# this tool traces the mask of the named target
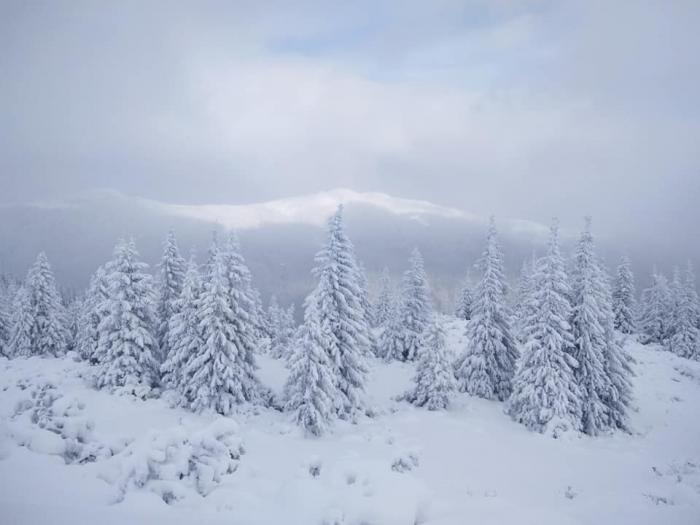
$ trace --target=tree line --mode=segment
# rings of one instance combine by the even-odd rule
[[[432,410],[445,409],[456,391],[504,403],[506,413],[530,430],[557,436],[569,430],[594,435],[628,427],[633,359],[623,348],[624,338],[634,336],[686,358],[699,358],[700,318],[692,266],[675,273],[670,283],[657,270],[638,307],[630,261],[624,257],[612,279],[596,253],[589,219],[569,261],[561,254],[557,222],[553,221],[545,254],[526,261],[511,305],[495,221],[490,221],[484,252],[475,266],[479,279],[474,287],[468,281],[458,294],[455,315],[466,322],[465,346],[453,357],[447,344],[444,319],[434,311],[422,254],[415,248],[397,291],[385,269],[375,301],[370,300],[365,272],[345,231],[342,206],[329,221],[326,242],[315,258],[313,273],[317,284],[304,302],[303,324],[295,326],[293,304],[283,309],[273,296],[266,311],[234,234],[212,238],[204,264],[182,258],[173,231],[168,234],[154,278],[140,259],[133,241],[122,240],[115,247],[112,259],[96,270],[84,295],[69,302],[62,298],[45,254],[39,254],[22,284],[3,279],[0,301],[0,348],[7,357],[74,355],[94,366],[94,387],[144,397],[166,393],[173,404],[195,411],[212,410],[229,416],[242,404],[273,405],[292,413],[296,422],[310,435],[323,435],[337,418],[351,420],[370,412],[364,394],[371,359],[416,361],[413,387],[398,398]],[[285,360],[290,372],[280,400],[257,378],[256,354],[263,352]]]

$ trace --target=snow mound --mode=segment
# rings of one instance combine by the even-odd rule
[[[237,424],[232,420],[221,417],[199,431],[190,432],[183,426],[152,432],[133,442],[123,451],[112,458],[102,477],[107,482],[113,484],[116,490],[115,502],[121,502],[130,490],[145,489],[158,495],[168,504],[181,500],[192,494],[206,496],[220,484],[225,477],[237,470],[240,457],[244,452]]]
[[[37,453],[61,456],[66,463],[85,463],[110,456],[112,451],[96,441],[93,436],[94,422],[84,415],[85,405],[76,398],[65,396],[51,381],[42,381],[29,390],[30,398],[24,398],[16,403],[12,419],[16,424],[12,433],[18,443]]]

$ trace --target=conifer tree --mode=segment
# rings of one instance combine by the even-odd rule
[[[455,309],[455,316],[460,319],[467,321],[471,319],[472,302],[473,302],[471,283],[467,277],[458,293]]]
[[[511,332],[510,322],[511,314],[506,303],[507,286],[503,270],[503,257],[497,238],[495,223],[492,216],[489,226],[486,249],[478,265],[483,275],[476,288],[472,305],[472,317],[466,328],[467,343],[464,353],[459,357],[455,365],[455,373],[460,391],[488,399],[506,400],[510,394],[518,353]]]
[[[99,357],[96,352],[98,347],[98,329],[100,320],[106,313],[104,310],[108,296],[108,287],[104,267],[100,266],[92,276],[87,290],[80,307],[76,339],[76,350],[82,359],[95,364],[99,361]]]
[[[166,359],[170,349],[167,338],[169,321],[174,314],[175,304],[181,294],[187,264],[180,254],[174,231],[170,230],[163,245],[163,253],[158,269],[157,289],[158,293],[156,313],[158,327],[157,329],[158,351],[155,356],[160,364]]]
[[[538,261],[531,276],[530,299],[523,335],[524,347],[522,360],[514,380],[513,391],[508,401],[507,410],[513,419],[534,431],[550,434],[555,437],[568,430],[579,430],[581,423],[581,395],[574,374],[577,363],[571,354],[575,343],[569,320],[571,316],[570,293],[565,267],[558,245],[558,229],[556,221],[551,228],[551,234],[546,255]]]
[[[65,325],[66,316],[51,268],[45,254],[41,252],[28,272],[18,306],[25,310],[17,313],[17,320],[20,324],[16,336],[11,343],[9,353],[13,355],[28,355],[57,356],[66,352],[68,341],[68,333]]]
[[[669,330],[671,306],[672,306],[670,291],[666,277],[662,273],[657,273],[655,269],[652,275],[652,282],[651,286],[643,291],[642,296],[642,302],[638,324],[641,335],[641,342],[645,344],[652,343],[663,343]]]
[[[366,349],[369,355],[378,355],[378,348],[377,341],[371,328],[372,326],[372,306],[369,299],[368,283],[364,266],[361,261],[358,261],[357,276],[358,274],[358,285],[360,292],[360,302],[362,307],[368,342]]]
[[[431,410],[439,410],[447,408],[450,400],[450,396],[455,389],[454,375],[451,362],[448,356],[444,329],[437,320],[433,320],[423,332],[421,338],[421,346],[419,352],[419,359],[412,389],[401,397],[407,401],[418,406],[425,407]]]
[[[379,292],[374,306],[373,323],[373,327],[384,327],[388,321],[393,312],[394,304],[394,299],[393,292],[389,270],[386,266],[382,272],[379,285]]]
[[[522,265],[517,287],[513,315],[514,333],[518,340],[523,343],[525,339],[525,333],[527,329],[527,321],[534,313],[532,308],[533,286],[533,276],[536,266],[536,258],[533,252],[532,258],[524,260]]]
[[[306,302],[305,319],[298,338],[293,344],[290,359],[290,374],[285,386],[286,410],[293,411],[296,423],[301,426],[308,435],[320,436],[327,430],[335,414],[335,402],[337,398],[335,368],[326,349],[334,345],[332,329],[327,325],[328,320],[322,321],[316,309],[317,300],[311,295]]]
[[[11,309],[12,299],[7,286],[4,283],[0,289],[0,355],[4,355],[9,357],[9,342],[12,331],[12,307]]]
[[[335,384],[338,395],[335,401],[337,413],[342,417],[351,417],[364,405],[362,397],[366,380],[367,368],[364,357],[369,346],[368,328],[362,304],[357,267],[353,246],[345,231],[342,215],[342,205],[329,222],[328,238],[326,244],[316,257],[316,264],[313,273],[318,279],[318,284],[310,299],[316,303],[312,306],[318,313],[320,325],[329,327],[331,334],[325,349],[330,361],[335,366]]]
[[[386,357],[406,361],[416,359],[421,342],[422,333],[428,325],[432,311],[432,305],[422,256],[416,247],[409,258],[409,268],[404,274],[399,304],[397,310],[401,327],[401,332],[396,334],[399,338],[389,345],[401,350],[399,354],[389,354],[384,347],[382,352]]]
[[[295,333],[296,327],[294,318],[295,312],[295,307],[293,303],[286,309],[278,307],[276,327],[271,343],[271,355],[276,358],[280,358],[289,357],[289,348]]]
[[[586,227],[580,239],[574,259],[572,305],[572,324],[575,344],[573,354],[579,366],[575,369],[575,376],[583,397],[582,412],[582,429],[586,434],[595,435],[611,428],[626,428],[626,412],[631,399],[631,385],[629,379],[631,372],[629,359],[615,337],[611,287],[606,273],[595,254],[593,238],[590,229],[590,218],[586,218]]]
[[[684,273],[675,310],[673,332],[669,341],[669,350],[681,357],[693,359],[698,359],[700,355],[699,307],[694,274],[692,266],[689,262]]]
[[[270,328],[270,336],[273,340],[280,331],[282,319],[281,320],[282,311],[279,305],[276,295],[273,294],[270,298],[267,314],[268,321],[268,325]]]
[[[105,277],[107,288],[107,297],[104,303],[104,315],[100,315],[98,330],[98,346],[96,352],[100,367],[96,379],[97,388],[108,388],[123,387],[132,388],[153,386],[158,381],[158,366],[154,356],[157,346],[155,334],[155,319],[153,308],[155,295],[151,276],[146,273],[147,265],[138,260],[138,253],[133,241],[120,241],[114,251],[114,258],[105,266]]]
[[[630,334],[634,333],[636,329],[635,322],[635,292],[634,279],[629,258],[623,255],[617,270],[613,293],[613,307],[615,318],[614,327],[624,334]]]
[[[185,398],[185,386],[191,378],[183,376],[189,362],[202,346],[203,342],[200,332],[199,303],[201,297],[202,285],[198,267],[192,256],[188,264],[181,293],[173,305],[173,313],[169,320],[166,338],[167,344],[170,351],[166,360],[161,366],[162,384],[166,387],[177,391],[180,395],[180,404],[188,406],[190,401]]]
[[[245,352],[245,357],[249,364],[255,368],[254,355],[264,331],[262,322],[259,317],[262,313],[258,306],[256,298],[257,293],[253,286],[252,277],[243,257],[237,235],[232,231],[223,245],[219,247],[219,252],[230,291],[230,306],[237,318],[237,329],[240,334],[247,334],[240,340],[248,346],[240,350]]]
[[[199,332],[202,342],[187,362],[181,375],[183,397],[188,400],[191,408],[196,411],[211,409],[223,415],[230,415],[238,404],[248,401],[262,401],[263,390],[254,373],[255,365],[252,352],[255,334],[250,323],[249,314],[241,305],[246,295],[239,279],[241,268],[232,267],[232,254],[220,250],[209,266],[209,272],[198,303]]]
[[[405,334],[402,317],[399,313],[399,304],[393,303],[388,314],[388,318],[380,335],[378,343],[379,349],[379,353],[378,357],[380,357],[387,361],[400,360],[402,359],[405,346],[404,339]]]
[[[16,293],[13,302],[13,312],[11,318],[12,329],[7,347],[7,355],[10,357],[30,357],[33,353],[33,327],[35,323],[35,318],[29,294],[24,286],[21,286]]]

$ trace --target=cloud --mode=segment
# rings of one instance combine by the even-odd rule
[[[699,37],[700,11],[697,2],[442,2],[321,3],[249,2],[184,4],[160,3],[52,3],[33,8],[15,4],[0,24],[0,140],[0,177],[4,177],[4,200],[31,199],[105,186],[170,202],[241,204],[342,187],[428,200],[482,215],[495,214],[543,222],[557,214],[568,227],[590,212],[608,232],[646,237],[661,229],[674,231],[674,243],[691,242],[688,224],[700,220],[697,210],[700,120],[696,94],[700,89]]]

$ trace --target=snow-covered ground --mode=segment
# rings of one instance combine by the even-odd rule
[[[285,414],[271,409],[248,409],[233,421],[210,414],[198,415],[170,407],[165,399],[142,400],[95,391],[89,386],[90,366],[67,359],[0,359],[0,522],[4,524],[122,524],[127,523],[210,524],[466,524],[698,524],[700,518],[700,364],[630,342],[628,349],[637,358],[635,383],[636,410],[631,416],[633,435],[617,434],[601,437],[570,436],[557,440],[530,432],[504,415],[502,404],[458,395],[447,412],[429,412],[392,399],[408,387],[414,368],[407,364],[372,362],[368,395],[377,415],[354,424],[339,422],[328,436],[306,440]],[[281,362],[262,356],[259,360],[261,380],[279,392],[287,374]],[[451,333],[452,347],[457,346],[459,329]]]

